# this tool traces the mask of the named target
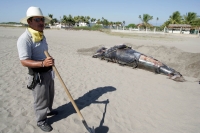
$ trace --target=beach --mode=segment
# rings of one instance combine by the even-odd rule
[[[96,31],[44,29],[44,33],[49,46],[49,53],[55,60],[55,65],[73,98],[79,108],[89,127],[94,127],[96,133],[196,133],[200,131],[200,83],[200,38],[163,34],[125,34],[107,33]],[[0,133],[42,133],[41,129],[37,127],[33,107],[33,99],[32,92],[26,88],[27,76],[28,69],[22,66],[19,60],[17,48],[17,39],[25,30],[25,28],[5,27],[0,27],[0,110]],[[134,69],[128,66],[124,66],[91,57],[97,49],[103,46],[109,47],[120,44],[126,44],[140,52],[153,57],[180,72],[186,80],[185,82],[177,82],[167,78],[167,76],[140,69]],[[65,91],[57,77],[55,77],[55,95],[53,108],[58,110],[59,114],[48,118],[48,121],[54,129],[50,133],[86,133],[87,131],[73,107]]]

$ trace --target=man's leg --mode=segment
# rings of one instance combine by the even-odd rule
[[[36,121],[37,119],[38,124],[42,124],[41,122],[45,120],[48,117],[46,117],[48,106],[47,93],[47,89],[45,88],[45,84],[39,84],[39,82],[33,90],[34,102],[34,108],[36,116]]]
[[[49,102],[48,98],[49,90],[49,80],[50,82],[49,78],[48,73],[42,73],[41,75],[40,73],[41,83],[37,83],[37,84],[33,90],[34,102],[34,108],[36,116],[37,124],[43,131],[51,131],[52,129],[53,128],[49,125],[48,125],[46,121],[47,117],[48,106]]]
[[[46,113],[50,113],[52,110],[52,109],[54,98],[54,91],[55,93],[54,86],[54,79],[52,77],[51,73],[49,73],[50,75],[49,80],[50,78],[49,89],[49,93],[48,97],[49,101],[48,108],[48,112]]]

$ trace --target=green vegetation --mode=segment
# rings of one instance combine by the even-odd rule
[[[14,25],[21,25],[21,23],[13,22],[2,22],[1,24],[0,22],[0,26],[3,27],[17,27]]]
[[[139,25],[145,29],[149,27],[153,27],[151,26],[153,25],[149,24],[149,21],[153,19],[153,16],[151,16],[148,14],[143,14],[143,16],[142,18],[140,14],[139,17],[142,22],[142,23]]]
[[[80,22],[85,23],[89,26],[90,26],[90,21],[91,23],[96,22],[96,24],[106,26],[120,26],[125,25],[125,21],[121,22],[119,21],[115,22],[109,21],[103,17],[101,19],[91,18],[89,17],[91,16],[74,16],[74,18],[71,14],[67,15],[69,16],[63,15],[62,19],[60,16],[60,21],[58,21],[55,17],[54,19],[52,14],[49,14],[49,17],[53,19],[47,24],[49,24],[54,25],[55,23],[60,22],[64,24],[65,26],[66,28],[66,26],[69,27],[75,27],[73,26],[77,27],[75,26],[79,27],[79,25],[78,25]],[[82,27],[79,29],[83,29]],[[89,29],[87,28],[86,28],[84,29]]]
[[[51,18],[53,19],[49,22],[52,26],[55,22],[56,23],[59,21],[55,18],[53,18],[53,14],[51,14],[47,15]]]
[[[129,25],[125,27],[127,28],[136,28],[138,27],[134,24],[129,24]]]
[[[4,22],[0,23],[1,24],[20,24],[22,23],[12,22]]]
[[[193,27],[191,28],[195,28],[200,27],[200,19],[197,15],[197,14],[193,12],[189,12],[185,14],[187,15],[182,15],[182,17],[179,11],[175,11],[177,12],[173,12],[173,13],[165,23],[164,21],[164,24],[160,27],[164,28],[166,25],[166,27],[170,24],[189,24]]]
[[[53,18],[53,14],[49,14],[48,16],[53,19],[48,23],[45,24],[47,25],[51,24],[52,26],[56,24],[61,22],[64,25],[70,29],[72,28],[76,30],[96,30],[100,31],[104,28],[106,27],[109,28],[115,28],[119,26],[124,28],[124,25],[127,29],[130,28],[137,28],[139,25],[141,29],[142,28],[146,29],[147,28],[152,29],[156,28],[158,30],[163,30],[166,25],[167,28],[169,24],[189,24],[191,25],[193,29],[198,29],[200,26],[200,16],[193,12],[189,12],[184,15],[180,15],[182,14],[178,11],[174,11],[169,17],[169,19],[164,22],[161,26],[157,26],[157,23],[159,19],[160,18],[156,17],[156,25],[152,25],[148,22],[151,20],[153,20],[153,16],[152,16],[148,14],[139,15],[139,19],[141,20],[141,23],[137,24],[134,24],[132,23],[127,26],[125,26],[125,21],[119,21],[115,22],[109,21],[103,17],[100,19],[92,18],[89,16],[75,16],[73,17],[70,13],[68,16],[64,15],[59,19]],[[0,26],[5,26],[5,24],[20,24],[22,23],[10,22],[2,22],[4,23],[0,23]],[[81,25],[79,25],[80,22],[85,23],[89,26],[87,27],[81,27]],[[90,25],[92,22],[92,24],[96,23],[96,25]],[[25,26],[27,25],[22,25]]]

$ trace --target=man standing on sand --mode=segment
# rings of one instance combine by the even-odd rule
[[[28,24],[29,27],[26,30],[19,38],[17,42],[17,45],[19,56],[21,63],[24,67],[28,67],[28,81],[27,88],[31,90],[33,94],[34,98],[34,108],[37,122],[37,126],[41,128],[44,131],[49,132],[53,129],[47,122],[47,116],[55,115],[59,113],[58,112],[54,110],[52,110],[53,101],[54,97],[54,79],[53,75],[52,65],[54,65],[54,59],[51,57],[46,57],[44,53],[45,49],[47,52],[48,48],[48,47],[45,36],[43,35],[44,25],[45,27],[45,22],[48,22],[52,19],[46,16],[43,16],[41,9],[38,7],[29,7],[26,14],[26,17],[21,20],[21,23]]]

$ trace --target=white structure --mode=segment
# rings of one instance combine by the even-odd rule
[[[61,23],[54,23],[54,25],[49,24],[49,27],[52,29],[61,29],[62,26]]]
[[[176,30],[169,30],[168,33],[172,33],[183,34],[190,34],[190,31],[186,31]]]
[[[139,31],[139,29],[133,28],[129,28],[130,31]]]
[[[87,23],[81,22],[80,22],[77,24],[81,27],[82,26],[88,26]]]
[[[191,25],[183,24],[169,24],[168,29],[168,33],[172,33],[185,34],[190,34],[190,31]]]

